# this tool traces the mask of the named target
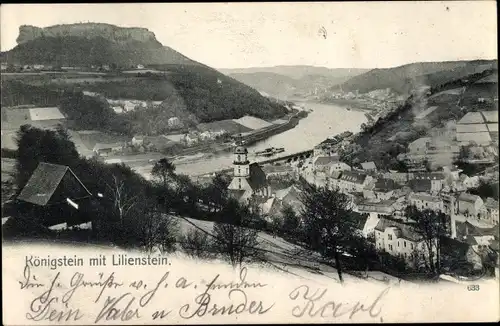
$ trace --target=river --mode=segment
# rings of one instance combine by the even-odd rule
[[[322,104],[313,102],[295,101],[298,104],[303,106],[308,109],[312,110],[306,118],[300,120],[299,124],[294,128],[259,142],[248,147],[250,160],[255,161],[259,159],[253,153],[269,147],[281,147],[285,148],[285,152],[279,155],[282,156],[310,149],[328,137],[341,133],[345,131],[358,132],[362,123],[366,122],[366,118],[363,111],[351,110],[347,110],[344,106],[332,104]],[[190,175],[197,175],[211,172],[231,167],[234,156],[230,153],[222,154],[205,154],[203,159],[197,158],[196,160],[174,161],[177,172]]]

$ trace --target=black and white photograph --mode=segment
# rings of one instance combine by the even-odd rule
[[[1,120],[3,324],[9,325],[170,324],[369,322],[499,321],[499,190],[497,14],[495,1],[374,2],[7,4],[1,6]]]

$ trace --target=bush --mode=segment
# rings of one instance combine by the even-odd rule
[[[212,241],[208,234],[198,229],[192,229],[185,235],[184,235],[180,241],[181,248],[190,256],[202,259],[207,259],[212,258],[215,256],[212,245]]]

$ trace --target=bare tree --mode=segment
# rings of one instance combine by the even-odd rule
[[[114,206],[118,213],[119,220],[122,225],[124,220],[124,219],[130,211],[138,202],[138,196],[130,194],[127,190],[124,180],[119,180],[117,176],[113,174],[113,182],[110,184],[106,184],[108,188],[109,188],[113,195],[112,199],[114,202]]]
[[[213,251],[211,238],[209,238],[208,234],[198,229],[192,229],[181,239],[180,243],[183,250],[189,255],[195,257],[204,259],[213,257]]]
[[[168,252],[173,250],[175,245],[178,232],[178,222],[172,217],[162,213],[156,209],[150,209],[143,217],[141,223],[137,224],[140,226],[140,241],[143,247],[150,253],[155,247],[159,248],[161,252]]]
[[[420,210],[413,206],[409,206],[406,211],[406,216],[415,222],[414,227],[415,232],[422,236],[427,252],[423,255],[426,259],[426,264],[432,273],[436,274],[440,273],[440,258],[441,254],[440,250],[441,246],[441,238],[448,235],[449,229],[447,223],[447,217],[444,213],[432,211],[428,209]]]
[[[302,210],[302,217],[304,224],[305,233],[312,249],[320,251],[323,256],[330,259],[334,259],[340,283],[343,283],[341,257],[343,253],[350,244],[350,235],[354,233],[353,224],[352,222],[353,218],[350,199],[345,195],[334,189],[312,185],[306,182],[302,182],[303,191],[301,197],[301,201],[304,206]]]
[[[213,234],[215,238],[214,243],[214,248],[228,260],[234,268],[238,265],[241,265],[243,262],[260,259],[259,253],[261,252],[257,248],[257,239],[258,231],[249,227],[252,222],[252,216],[247,207],[233,207],[231,210],[231,215],[227,216],[224,220],[228,222],[231,217],[231,223],[216,223],[213,228]],[[232,207],[233,205],[228,205]]]

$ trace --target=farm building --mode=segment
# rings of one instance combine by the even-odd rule
[[[19,207],[19,211],[29,215],[43,225],[48,226],[64,223],[71,225],[75,225],[87,222],[91,219],[91,206],[92,194],[69,167],[50,163],[40,162],[30,178],[16,199]]]

